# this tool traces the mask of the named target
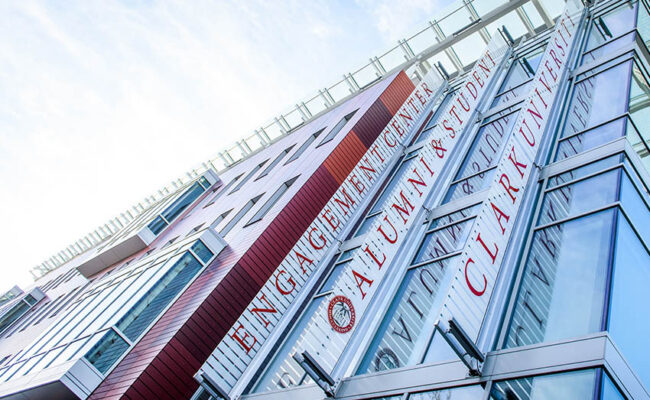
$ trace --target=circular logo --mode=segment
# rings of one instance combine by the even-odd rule
[[[380,371],[390,369],[399,368],[400,364],[399,360],[395,352],[388,348],[382,348],[377,354],[375,360],[375,371]]]
[[[328,316],[329,322],[332,328],[339,333],[346,333],[351,330],[355,323],[355,311],[352,302],[347,297],[338,295],[332,298],[328,307]]]

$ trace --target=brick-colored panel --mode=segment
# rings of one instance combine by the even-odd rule
[[[380,95],[380,100],[385,106],[391,115],[395,115],[400,108],[415,88],[414,84],[408,77],[404,71],[401,71],[390,84],[388,88]]]

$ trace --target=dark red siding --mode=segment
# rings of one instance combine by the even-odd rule
[[[382,131],[413,89],[413,84],[402,71],[393,80],[383,93],[374,102],[325,160],[260,235],[254,239],[247,251],[239,257],[227,247],[209,267],[192,284],[91,395],[92,400],[118,398],[141,399],[170,399],[189,398],[198,387],[193,375],[205,361],[288,253],[370,146]]]

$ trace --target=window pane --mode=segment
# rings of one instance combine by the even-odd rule
[[[616,38],[634,28],[636,9],[635,5],[630,6],[628,2],[628,5],[620,7],[592,21],[592,27],[586,49],[588,50],[600,45],[613,38]]]
[[[381,195],[372,208],[370,213],[374,213],[382,210],[389,197],[396,186],[400,181],[400,179],[405,172],[409,170],[410,164],[417,159],[414,157],[407,160],[403,161],[395,173],[390,179],[390,181],[383,190]]]
[[[444,204],[464,197],[471,194],[476,193],[487,188],[492,181],[496,168],[491,169],[468,178],[451,185],[443,203]]]
[[[413,263],[420,263],[431,259],[440,257],[462,248],[468,237],[475,219],[471,219],[463,222],[447,226],[432,232],[426,234],[415,258]]]
[[[597,370],[587,370],[583,371],[577,371],[559,374],[548,375],[498,382],[494,384],[489,397],[494,400],[509,400],[513,399],[522,400],[557,400],[561,399],[582,400],[593,400],[595,393],[595,385]]]
[[[648,131],[650,124],[650,88],[642,72],[635,64],[632,71],[632,77],[630,90],[629,109],[632,121],[639,130],[639,134],[647,144],[650,135]]]
[[[195,275],[202,267],[201,263],[188,252],[183,255],[159,281],[128,311],[116,325],[119,330],[127,337],[134,342]]]
[[[473,143],[455,179],[457,180],[474,174],[494,165],[507,139],[517,117],[517,113],[512,113],[497,120],[481,127],[477,133]]]
[[[624,173],[621,185],[621,193],[620,198],[624,209],[630,218],[634,226],[645,240],[650,240],[650,214],[647,205],[641,198],[639,193],[634,186],[627,173]]]
[[[605,122],[625,112],[627,107],[628,86],[625,82],[629,82],[632,61],[627,61],[588,78],[576,84],[572,96],[569,111],[562,136],[570,135]]]
[[[461,219],[476,215],[482,203],[479,203],[450,214],[434,219],[429,226],[429,229],[431,229],[451,224]]]
[[[484,391],[481,386],[468,386],[464,387],[438,390],[413,394],[409,396],[409,400],[471,400],[482,399]]]
[[[598,213],[540,230],[534,234],[506,343],[506,347],[513,347],[568,338],[583,335],[601,330],[606,278],[608,268],[612,226],[615,211],[610,209]]]
[[[162,212],[163,217],[168,221],[172,221],[180,214],[195,200],[206,190],[197,182],[178,199],[170,206]]]
[[[647,308],[650,303],[650,293],[648,289],[650,285],[650,256],[626,219],[621,216],[618,223],[615,253],[612,291],[608,329],[615,343],[621,350],[623,355],[646,385],[650,385],[650,370],[647,365],[650,354],[647,343],[650,332],[650,319],[640,316],[647,315]]]
[[[98,370],[102,373],[106,373],[110,368],[121,356],[129,347],[128,343],[118,335],[115,331],[111,329],[100,340],[84,357]]]
[[[561,174],[550,177],[548,181],[547,188],[551,188],[557,186],[575,179],[578,179],[585,176],[615,165],[622,161],[622,155],[617,154],[581,167],[571,170]]]
[[[620,168],[587,179],[582,181],[555,189],[546,193],[544,197],[544,201],[538,221],[538,225],[543,225],[611,204],[617,200],[618,180],[621,170]]]
[[[610,54],[628,44],[633,42],[636,35],[636,33],[632,32],[630,33],[611,41],[610,42],[584,54],[581,61],[581,65],[588,63],[606,55]]]
[[[291,356],[294,352],[293,346],[299,341],[302,334],[306,329],[308,323],[321,304],[328,296],[323,296],[312,300],[298,322],[294,325],[293,329],[281,347],[276,353],[272,361],[256,385],[254,392],[260,392],[281,389],[306,383],[309,379],[304,371],[295,361]],[[316,357],[316,354],[311,355]]]
[[[626,125],[627,118],[621,118],[559,142],[558,149],[556,157],[556,161],[558,161],[586,151],[606,143],[623,136],[626,130]]]
[[[452,266],[457,257],[447,259],[422,266],[408,271],[368,350],[364,359],[357,373],[361,374],[402,367],[418,363],[422,357],[437,318],[453,274]]]
[[[625,399],[618,389],[612,381],[608,374],[602,371],[603,378],[601,396],[601,400],[623,400]]]
[[[192,245],[191,249],[199,258],[203,263],[206,263],[213,255],[213,253],[204,245],[202,241],[198,240],[194,245]]]
[[[148,227],[154,235],[156,235],[160,233],[167,225],[167,223],[159,216],[158,215],[153,221],[148,224]]]

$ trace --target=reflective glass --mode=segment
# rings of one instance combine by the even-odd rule
[[[603,372],[602,375],[603,375],[601,393],[601,400],[626,400],[612,381],[608,374]]]
[[[410,400],[474,400],[483,398],[484,389],[481,386],[478,385],[474,386],[469,386],[449,389],[445,389],[426,392],[412,394],[407,398]]]
[[[584,370],[550,375],[546,375],[498,382],[494,384],[490,394],[490,399],[497,400],[558,400],[563,399],[570,400],[593,400],[595,395],[597,370]]]
[[[617,50],[628,44],[633,42],[636,35],[635,31],[618,38],[591,51],[585,53],[581,60],[581,65],[583,65],[596,60],[601,57],[608,55]]]
[[[570,104],[568,113],[564,127],[563,136],[568,136],[605,122],[624,113],[627,109],[628,85],[624,83],[629,81],[632,61],[627,61],[606,70],[581,81],[575,85]]]
[[[461,248],[465,243],[473,225],[474,219],[470,219],[456,224],[446,226],[426,234],[413,262],[414,263],[419,263],[446,255]]]
[[[647,241],[650,240],[650,213],[646,204],[641,198],[639,193],[626,172],[625,174],[624,172],[621,184],[621,192],[620,196],[621,202],[625,211],[632,221],[635,228],[639,231],[641,236]],[[647,195],[643,196],[648,199]]]
[[[471,216],[476,215],[481,205],[481,203],[474,205],[444,216],[437,218],[433,219],[428,229],[431,229],[451,224],[459,220],[464,219]]]
[[[151,230],[151,232],[155,235],[159,234],[168,224],[159,216],[153,220],[149,223],[147,227]]]
[[[494,100],[491,107],[495,107],[527,93],[527,89],[536,72],[545,50],[545,46],[536,49],[528,55],[520,57],[514,60],[499,90],[499,94]]]
[[[488,188],[492,180],[497,167],[493,167],[493,168],[477,174],[473,176],[459,181],[451,185],[443,203],[444,204],[462,198],[471,194],[476,193]]]
[[[127,342],[123,339],[113,330],[109,330],[105,335],[84,357],[102,374],[105,374],[118,359],[122,356],[129,346]]]
[[[118,329],[124,333],[130,340],[135,341],[160,314],[163,310],[198,272],[203,266],[191,253],[187,252],[180,258],[150,290],[122,317],[116,325]]]
[[[314,299],[309,305],[293,328],[290,334],[285,340],[281,347],[275,354],[273,360],[258,381],[253,391],[260,392],[282,389],[289,387],[303,384],[310,380],[304,371],[291,356],[294,351],[293,347],[299,340],[308,323],[321,304],[328,296],[322,296]]]
[[[614,140],[621,137],[625,134],[627,118],[623,117],[603,125],[563,140],[559,142],[555,161],[559,161],[591,149]]]
[[[536,231],[533,237],[531,248],[528,256],[505,347],[513,347],[580,336],[601,330],[605,292],[605,284],[608,270],[612,227],[615,211],[610,209],[591,215]]]
[[[357,373],[361,374],[402,367],[418,363],[422,357],[440,310],[453,274],[452,266],[457,257],[452,257],[444,260],[425,265],[408,271],[385,316],[359,368]]]
[[[416,160],[415,156],[402,162],[396,172],[391,176],[390,181],[384,188],[381,195],[372,207],[371,214],[382,210],[385,204],[388,200],[394,189],[400,181],[400,179],[405,172],[409,170],[410,164]]]
[[[620,163],[622,160],[622,155],[618,154],[603,159],[557,175],[550,177],[547,184],[547,188],[552,188],[562,184],[602,170]]]
[[[176,218],[195,200],[206,190],[197,182],[188,190],[181,196],[170,206],[161,213],[164,218],[168,221],[172,221]]]
[[[193,244],[191,248],[195,255],[199,257],[200,260],[204,263],[206,263],[213,255],[212,251],[209,250],[201,240],[199,240]]]
[[[622,170],[619,168],[581,181],[552,190],[546,193],[538,221],[538,225],[543,225],[611,204],[617,200],[618,186],[618,179]]]
[[[635,63],[632,72],[629,100],[629,110],[631,118],[635,126],[637,127],[642,138],[647,143],[650,136],[649,128],[650,124],[650,88],[643,74]]]
[[[589,50],[623,34],[628,32],[634,28],[636,17],[636,4],[627,1],[626,4],[601,16],[596,18],[592,21],[592,25],[587,44],[586,50]]]
[[[621,351],[624,357],[646,385],[650,387],[650,370],[648,362],[650,355],[647,343],[650,332],[650,319],[646,318],[648,306],[650,302],[650,255],[624,216],[620,215],[617,230],[610,309],[608,328],[613,340]]]

